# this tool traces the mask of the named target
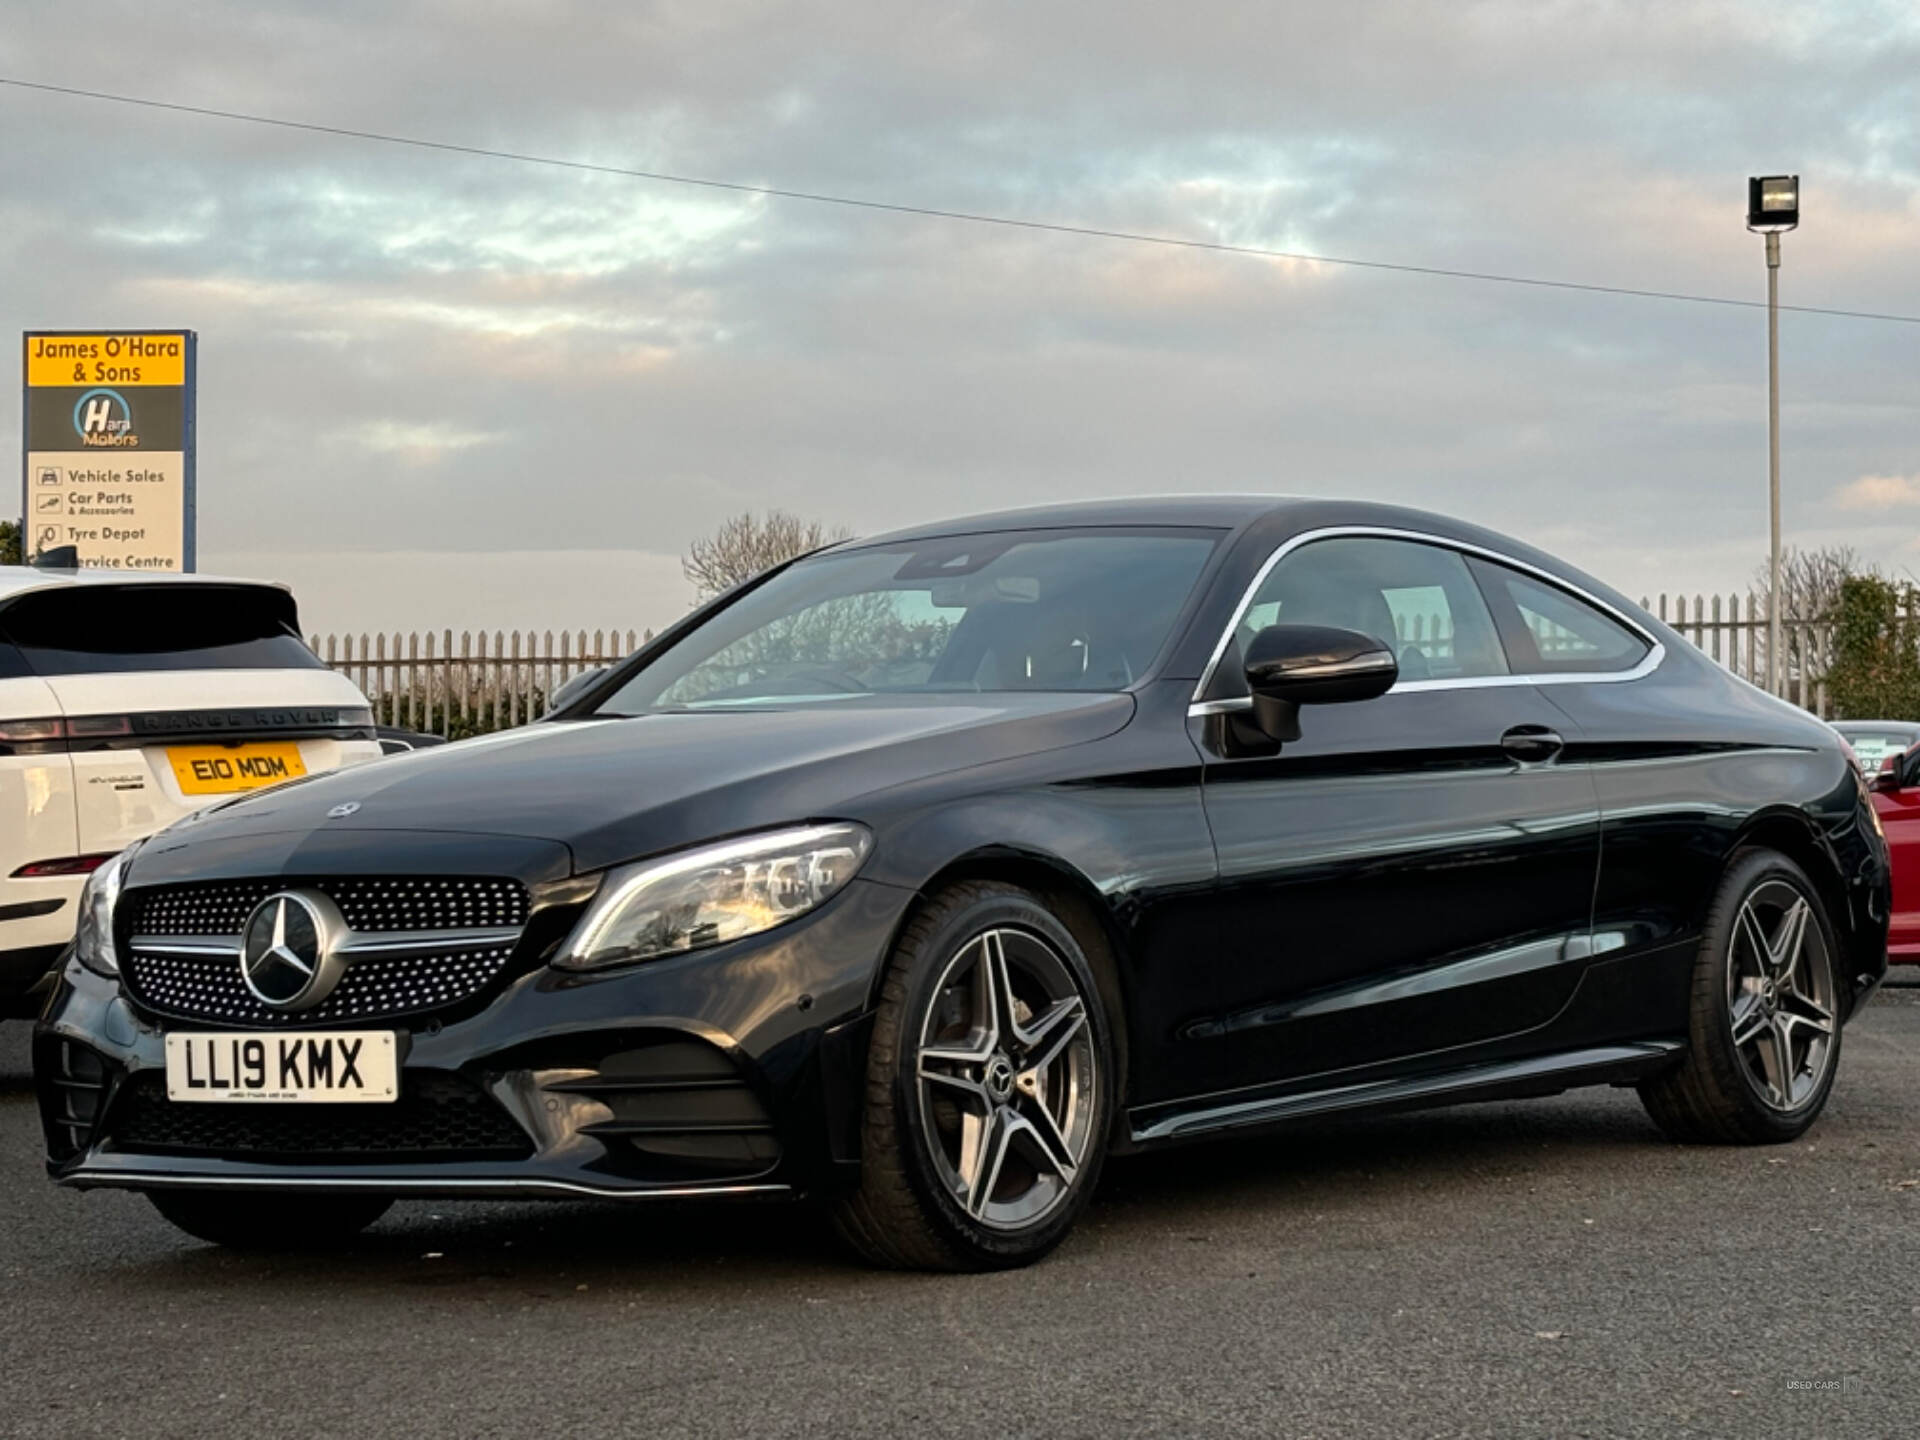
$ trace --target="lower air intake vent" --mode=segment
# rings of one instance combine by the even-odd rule
[[[573,1097],[579,1132],[600,1141],[608,1151],[606,1165],[632,1177],[652,1181],[682,1181],[753,1178],[772,1170],[782,1154],[770,1114],[727,1054],[701,1040],[681,1036],[627,1037],[621,1047],[603,1055],[593,1069],[536,1071],[537,1082],[548,1094]]]
[[[159,1074],[136,1075],[123,1087],[108,1117],[105,1136],[112,1149],[127,1153],[204,1155],[236,1160],[377,1163],[418,1159],[462,1160],[519,1159],[533,1154],[531,1139],[489,1095],[459,1075],[445,1072],[405,1072],[400,1100],[392,1104],[219,1104],[170,1102]]]
[[[115,1071],[103,1057],[87,1047],[52,1035],[35,1042],[35,1071],[40,1080],[39,1094],[49,1154],[54,1163],[64,1163],[86,1149],[106,1091]]]

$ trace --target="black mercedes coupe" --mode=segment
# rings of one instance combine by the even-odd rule
[[[1731,676],[1626,598],[1527,544],[1419,511],[1336,501],[1193,497],[1075,505],[980,517],[829,547],[743,584],[567,697],[542,724],[289,784],[185,819],[95,873],[74,947],[33,1042],[52,1175],[65,1186],[134,1188],[192,1235],[240,1246],[303,1246],[353,1233],[401,1196],[816,1197],[861,1254],[888,1265],[974,1270],[1030,1262],[1058,1243],[1090,1199],[1107,1155],[1283,1125],[1302,1117],[1635,1084],[1657,1126],[1681,1141],[1767,1143],[1800,1136],[1831,1092],[1846,1023],[1885,974],[1888,856],[1860,778],[1825,725]]]

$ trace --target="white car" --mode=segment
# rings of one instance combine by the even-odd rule
[[[326,667],[300,639],[294,598],[280,585],[206,577],[0,567],[0,1016],[31,1013],[77,923],[76,904],[88,872],[132,842],[223,798],[300,776],[375,759],[381,754],[368,701],[351,681]]]

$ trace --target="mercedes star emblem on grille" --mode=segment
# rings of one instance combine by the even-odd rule
[[[299,1011],[318,1005],[333,991],[345,966],[337,948],[347,926],[329,897],[310,891],[282,891],[269,896],[253,909],[244,926],[239,960],[242,977],[249,990],[267,1006],[284,1011]]]

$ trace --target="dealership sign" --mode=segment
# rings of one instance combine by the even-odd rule
[[[83,568],[191,572],[195,567],[194,438],[195,334],[183,331],[120,331],[116,332],[27,332],[24,337],[24,408],[23,545],[28,557],[72,545]]]

